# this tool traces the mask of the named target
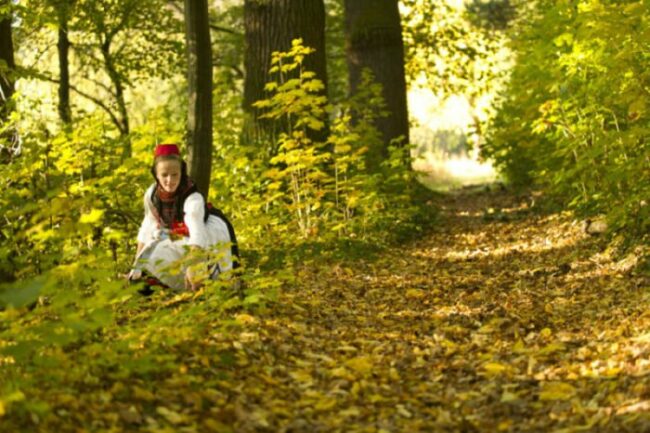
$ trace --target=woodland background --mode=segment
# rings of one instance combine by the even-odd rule
[[[412,161],[428,152],[472,152],[494,163],[509,189],[532,187],[544,192],[545,205],[569,210],[580,218],[607,222],[607,240],[619,250],[645,254],[650,229],[650,3],[646,0],[481,0],[450,2],[431,0],[185,0],[0,0],[0,8],[0,318],[0,415],[13,414],[22,422],[47,420],[56,405],[37,389],[57,389],[92,376],[156,375],[158,370],[177,367],[164,348],[189,331],[189,323],[211,320],[228,312],[268,308],[282,288],[295,282],[296,269],[313,262],[352,262],[420,236],[436,221],[427,203],[434,194],[420,185]],[[237,230],[243,256],[242,290],[220,282],[208,285],[180,315],[167,315],[164,309],[145,311],[136,286],[126,286],[123,277],[132,262],[137,229],[142,217],[142,193],[152,181],[150,170],[153,146],[163,142],[183,142],[191,174],[203,192],[230,217]],[[469,108],[471,122],[461,141],[437,137],[437,146],[411,140],[412,131],[420,126],[408,113],[407,92],[424,88],[439,101],[460,94]],[[153,338],[143,354],[132,356],[145,335]],[[153,337],[161,328],[171,331],[165,340]]]

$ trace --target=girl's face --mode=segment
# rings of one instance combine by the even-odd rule
[[[157,162],[155,170],[157,180],[165,192],[170,193],[174,193],[180,184],[181,176],[181,165],[180,161],[174,160],[164,160]]]

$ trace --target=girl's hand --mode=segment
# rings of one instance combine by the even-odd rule
[[[185,273],[185,288],[188,290],[195,291],[199,290],[202,286],[201,282],[197,279],[194,273],[191,269],[192,268],[188,268]]]
[[[139,269],[132,269],[127,275],[127,279],[128,281],[132,281],[139,280],[142,276],[142,271]]]

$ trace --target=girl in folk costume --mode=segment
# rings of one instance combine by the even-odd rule
[[[170,288],[195,290],[200,287],[202,278],[206,277],[215,278],[218,274],[232,269],[236,252],[232,246],[236,244],[232,227],[225,217],[216,215],[207,205],[204,198],[187,174],[186,163],[182,160],[177,144],[162,144],[156,146],[152,173],[157,181],[146,190],[144,197],[144,218],[137,236],[138,243],[135,266],[128,276],[129,280],[139,280],[145,272]],[[206,249],[214,253],[214,260],[203,276],[194,271],[195,266],[181,266],[182,272],[172,271],[173,267],[191,251],[197,249]]]

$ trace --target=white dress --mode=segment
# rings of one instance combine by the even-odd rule
[[[176,289],[184,289],[184,269],[180,272],[170,272],[169,268],[185,255],[190,246],[196,246],[209,251],[214,260],[210,274],[214,279],[218,274],[231,270],[233,266],[233,258],[231,252],[231,240],[227,225],[222,219],[210,214],[205,222],[205,204],[203,196],[197,192],[191,194],[186,198],[183,206],[184,216],[183,220],[189,231],[189,236],[174,240],[170,238],[169,229],[163,228],[156,217],[157,213],[151,198],[156,185],[154,184],[145,191],[144,202],[145,215],[137,236],[138,242],[145,245],[136,259],[135,269],[145,271],[170,287]]]

